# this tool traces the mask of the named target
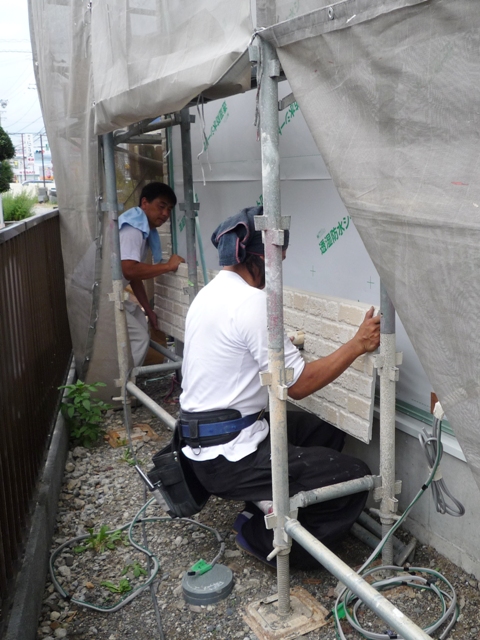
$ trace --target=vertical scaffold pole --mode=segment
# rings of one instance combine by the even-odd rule
[[[116,383],[124,390],[130,365],[130,350],[124,306],[124,291],[120,253],[120,245],[118,223],[118,208],[116,183],[113,132],[103,135],[104,162],[105,174],[106,210],[108,211],[111,240],[111,266],[113,289],[111,297],[115,307],[115,324],[117,344],[117,353],[119,369],[119,378]]]
[[[380,297],[381,320],[380,371],[380,473],[382,480],[382,497],[380,505],[380,515],[382,526],[382,538],[388,533],[393,525],[397,502],[395,496],[395,403],[396,381],[398,377],[398,370],[396,366],[395,311],[394,307],[382,282],[381,284]],[[382,552],[382,561],[384,565],[393,565],[393,538],[389,539]]]
[[[287,617],[290,612],[289,555],[290,550],[289,539],[284,529],[285,519],[290,514],[288,472],[288,461],[286,411],[287,392],[284,353],[282,252],[284,222],[280,209],[280,174],[278,120],[278,78],[280,74],[280,65],[274,48],[268,42],[261,40],[260,116],[263,200],[264,210],[263,220],[256,219],[257,228],[262,228],[264,232],[268,327],[268,343],[269,371],[265,381],[269,386],[273,499],[273,510],[275,518],[274,537],[274,548],[277,554],[278,615]]]
[[[189,288],[188,286],[189,302],[191,303],[198,292],[197,260],[196,255],[195,228],[195,212],[199,204],[194,202],[193,175],[190,129],[191,125],[189,108],[187,107],[181,110],[181,137],[184,192],[184,212],[186,220],[185,230],[186,234],[187,257]]]

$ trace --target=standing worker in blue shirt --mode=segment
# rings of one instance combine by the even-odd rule
[[[150,339],[147,318],[153,328],[157,329],[157,318],[149,302],[143,281],[169,272],[175,272],[184,259],[174,253],[167,262],[162,262],[162,253],[158,228],[169,220],[171,212],[177,201],[174,191],[166,184],[159,182],[153,182],[146,185],[142,190],[139,201],[139,206],[131,208],[119,217],[120,253],[124,285],[130,285],[139,305],[129,301],[125,302],[128,331],[134,366],[141,366],[148,350]],[[154,265],[145,263],[148,247],[151,251]]]

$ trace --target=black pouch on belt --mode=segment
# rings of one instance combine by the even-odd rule
[[[155,466],[147,474],[150,480],[161,492],[169,508],[170,515],[178,517],[189,517],[201,511],[210,495],[199,482],[181,451],[181,442],[177,422],[172,440],[169,444],[151,458]]]

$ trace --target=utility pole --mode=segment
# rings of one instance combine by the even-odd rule
[[[22,157],[23,167],[24,181],[26,181],[26,177],[25,160],[24,140],[24,135],[22,132],[21,136],[22,142]]]
[[[44,188],[46,188],[45,181],[45,173],[44,160],[43,143],[43,139],[42,134],[40,134],[41,150],[42,170],[43,180],[43,184]]]

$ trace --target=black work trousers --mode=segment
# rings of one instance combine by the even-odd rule
[[[344,444],[345,434],[330,424],[311,414],[293,411],[287,413],[289,488],[290,497],[300,492],[359,478],[371,473],[368,466],[359,459],[340,453]],[[227,499],[251,501],[272,500],[272,490],[270,437],[266,437],[255,452],[236,462],[230,462],[223,456],[204,462],[189,461],[194,472],[200,482],[211,494]],[[368,492],[363,492],[308,506],[299,510],[298,521],[314,536],[331,549],[345,536],[364,508]],[[266,529],[262,512],[256,509],[253,517],[243,526],[242,533],[249,544],[265,556],[273,550],[273,531]],[[290,557],[291,565],[300,568],[318,567],[316,561],[294,540]]]

